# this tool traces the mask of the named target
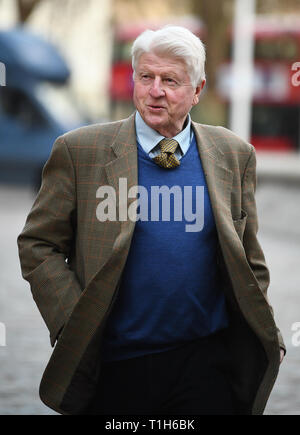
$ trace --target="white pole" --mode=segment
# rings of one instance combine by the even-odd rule
[[[251,110],[253,90],[254,70],[254,30],[255,18],[256,0],[235,0],[235,7],[234,28],[233,37],[232,83],[230,101],[230,129],[243,139],[249,142],[251,134]]]

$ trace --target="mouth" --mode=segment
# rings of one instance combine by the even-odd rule
[[[166,109],[165,107],[158,105],[148,105],[148,109],[151,111],[156,112],[162,111]]]

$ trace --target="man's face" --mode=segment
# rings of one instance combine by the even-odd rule
[[[195,90],[191,84],[190,79],[185,63],[179,59],[167,57],[162,57],[151,52],[141,55],[136,70],[134,88],[134,103],[145,123],[165,137],[173,137],[179,133],[182,129],[188,113],[192,107],[198,103],[200,92],[206,82],[204,81]]]

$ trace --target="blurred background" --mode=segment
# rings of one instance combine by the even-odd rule
[[[300,414],[300,376],[298,372],[300,349],[296,334],[300,315],[300,275],[299,271],[300,245],[300,0],[186,0],[182,2],[175,0],[40,0],[0,0],[0,238],[1,242],[0,259],[0,415],[18,414],[37,415],[55,414],[40,402],[38,394],[39,382],[51,352],[47,330],[32,299],[29,286],[21,277],[16,240],[22,229],[40,184],[41,171],[56,137],[68,130],[87,124],[119,119],[130,115],[134,109],[131,98],[133,89],[130,51],[133,40],[146,28],[158,28],[168,23],[186,26],[204,41],[207,52],[206,72],[207,82],[199,103],[192,111],[194,121],[228,127],[254,145],[257,151],[258,179],[257,200],[260,223],[259,237],[271,272],[270,301],[274,309],[276,320],[283,333],[288,351],[266,410],[266,414]]]

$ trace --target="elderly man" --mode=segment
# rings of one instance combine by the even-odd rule
[[[257,217],[254,197],[255,185],[255,153],[253,148],[225,128],[202,125],[191,121],[189,112],[198,101],[205,82],[205,52],[202,42],[187,29],[170,26],[156,31],[146,31],[133,43],[134,101],[137,111],[128,120],[85,127],[58,138],[43,172],[42,186],[18,241],[23,276],[30,283],[34,299],[49,329],[51,342],[55,348],[41,382],[40,395],[45,404],[62,414],[169,414],[180,415],[262,414],[273,385],[285,349],[266,296],[270,276],[257,237]]]

